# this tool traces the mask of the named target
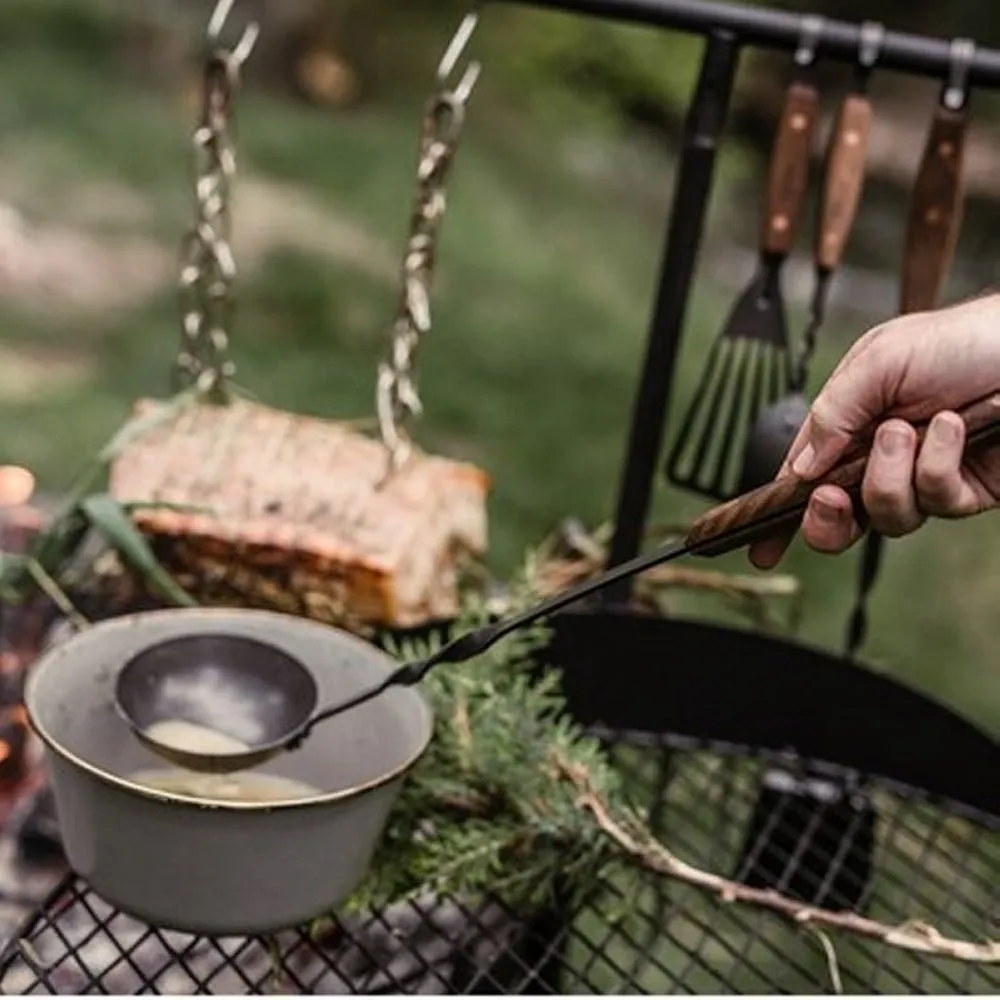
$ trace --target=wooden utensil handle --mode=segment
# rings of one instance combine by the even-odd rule
[[[952,260],[961,223],[963,192],[963,163],[968,118],[965,110],[954,111],[939,105],[932,121],[915,182],[908,217],[901,286],[900,308],[903,313],[928,310],[937,307]]]
[[[820,485],[829,484],[841,487],[856,497],[859,493],[869,452],[848,459],[820,480],[806,482],[790,476],[770,483],[712,509],[696,520],[686,538],[688,545],[701,547],[697,554],[719,555],[773,534],[776,530],[797,524],[803,515],[810,495]],[[967,428],[967,449],[979,447],[990,441],[1000,442],[1000,390],[971,404],[959,412]],[[919,440],[923,440],[926,430],[926,424],[917,428]],[[708,544],[719,538],[718,545]]]
[[[832,271],[839,266],[847,239],[853,225],[862,191],[872,112],[870,101],[861,94],[849,94],[842,102],[834,124],[828,151],[815,255],[817,267]]]
[[[810,154],[819,108],[819,95],[815,87],[802,81],[794,81],[788,88],[771,155],[761,239],[761,248],[764,253],[786,255],[791,249],[808,181]]]

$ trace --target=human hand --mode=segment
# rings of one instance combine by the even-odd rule
[[[873,529],[890,538],[915,532],[928,517],[961,518],[992,508],[1000,501],[1000,447],[986,449],[963,461],[966,429],[954,410],[1000,388],[1000,295],[990,295],[946,309],[901,316],[867,332],[850,349],[824,385],[789,450],[778,477],[793,475],[808,481],[818,479],[836,465],[859,434],[875,429],[873,444],[860,496]],[[812,493],[801,528],[806,543],[820,552],[839,553],[850,547],[861,535],[848,494],[835,486],[821,485]],[[794,535],[787,535],[752,545],[749,559],[760,569],[772,568],[781,560]],[[931,419],[921,448],[911,422]]]

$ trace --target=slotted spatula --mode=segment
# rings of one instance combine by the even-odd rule
[[[736,495],[749,432],[762,408],[772,404],[788,391],[791,371],[786,320],[780,282],[782,269],[791,249],[807,185],[810,155],[819,107],[818,92],[812,80],[815,49],[806,38],[796,54],[796,68],[788,88],[771,155],[757,268],[752,280],[735,303],[722,331],[710,349],[709,358],[667,460],[666,471],[670,482],[717,501]]]

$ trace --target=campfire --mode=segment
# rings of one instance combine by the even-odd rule
[[[38,904],[66,870],[60,847],[52,802],[41,765],[40,745],[30,730],[22,701],[23,684],[26,672],[43,647],[50,628],[58,619],[58,613],[46,599],[18,604],[0,603],[0,933],[6,939]],[[41,505],[34,500],[35,479],[28,470],[14,466],[0,467],[0,551],[6,554],[22,553],[44,519]]]

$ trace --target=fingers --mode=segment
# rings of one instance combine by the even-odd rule
[[[811,496],[802,524],[802,534],[808,545],[820,552],[831,554],[843,552],[856,542],[862,533],[855,519],[851,500],[846,492],[836,487],[825,485],[817,488]]]
[[[834,554],[845,551],[861,537],[862,531],[855,520],[851,500],[846,492],[836,487],[824,485],[817,488],[811,496],[801,527],[803,538],[810,547],[823,553]],[[755,567],[764,570],[771,569],[780,562],[794,537],[795,531],[754,544],[750,549],[749,557]]]
[[[982,489],[963,472],[965,426],[961,418],[951,411],[944,411],[933,417],[918,453],[916,431],[908,422],[894,419],[884,422],[876,432],[862,487],[862,500],[873,529],[888,537],[901,537],[918,529],[929,516],[956,518],[971,514],[989,505],[982,496]],[[806,543],[817,551],[834,554],[847,550],[861,535],[848,494],[832,486],[819,486],[812,494],[801,528]],[[758,569],[771,569],[781,561],[795,534],[788,533],[753,545],[748,556]],[[789,474],[786,467],[780,475]]]
[[[861,537],[862,532],[855,520],[850,498],[846,492],[836,487],[825,485],[817,488],[811,496],[801,527],[803,538],[815,550],[830,554],[840,553],[847,549]],[[794,531],[757,543],[750,548],[749,557],[755,567],[764,570],[771,569],[780,562],[794,537]]]
[[[964,472],[965,425],[961,418],[951,411],[941,411],[931,421],[918,455],[916,432],[907,422],[896,420],[886,421],[877,431],[862,490],[862,498],[874,528],[889,537],[899,537],[915,531],[929,516],[957,518],[966,516],[984,508],[981,490]]]
[[[926,514],[942,517],[963,517],[982,508],[980,494],[963,474],[963,453],[965,445],[965,424],[958,415],[948,410],[935,415],[930,424],[916,464],[915,479],[916,493],[921,508]]]
[[[751,545],[748,552],[750,561],[757,569],[766,570],[774,568],[781,560],[795,536],[795,529]]]
[[[917,435],[915,429],[905,421],[892,419],[882,424],[875,435],[862,486],[861,497],[873,528],[888,537],[901,537],[917,529],[926,519],[918,504],[914,481],[917,452]]]

